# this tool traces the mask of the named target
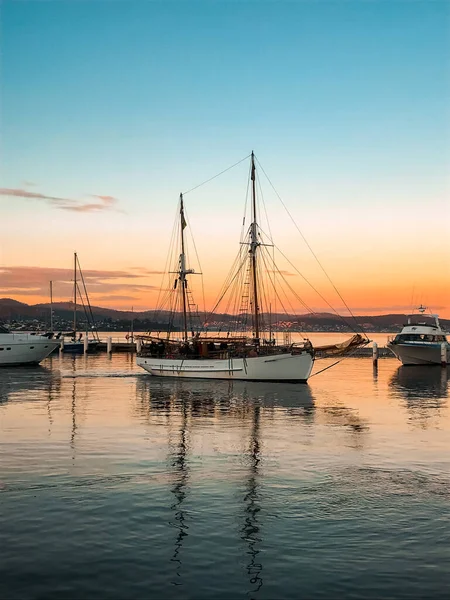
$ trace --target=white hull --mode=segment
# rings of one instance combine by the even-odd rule
[[[48,356],[56,348],[60,345],[60,341],[50,340],[46,337],[27,334],[2,333],[0,336],[0,366],[6,366],[30,364],[38,364]]]
[[[404,365],[430,365],[441,364],[441,344],[412,344],[388,344],[388,347],[401,362]],[[450,363],[450,347],[447,345],[447,363]]]
[[[306,382],[311,374],[314,361],[311,355],[307,351],[300,354],[292,354],[288,353],[244,358],[216,359],[175,359],[139,356],[136,363],[153,376],[163,377],[213,379],[263,381],[281,381]]]

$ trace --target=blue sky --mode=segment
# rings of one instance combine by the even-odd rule
[[[1,187],[87,202],[91,194],[118,197],[121,212],[73,213],[69,223],[88,237],[84,245],[93,251],[92,236],[96,233],[111,238],[126,230],[159,238],[160,228],[170,227],[179,191],[186,190],[254,150],[300,222],[307,227],[314,246],[333,262],[336,257],[328,241],[336,226],[342,234],[357,230],[384,239],[393,232],[383,226],[401,220],[413,233],[420,230],[422,221],[407,213],[423,209],[449,217],[448,198],[450,67],[450,3],[443,1],[306,1],[276,2],[31,1],[2,0],[1,9]],[[189,199],[191,220],[204,232],[204,251],[211,242],[206,230],[213,228],[217,213],[227,234],[231,233],[235,216],[241,214],[246,167],[234,178],[226,175],[219,185]],[[68,214],[46,205],[0,196],[1,209],[15,227],[37,225],[53,234],[66,228]],[[61,261],[45,243],[40,257],[8,238],[2,245],[2,264]],[[136,262],[142,255],[135,248],[117,258],[121,268]],[[115,244],[97,250],[98,261],[110,264]],[[161,260],[159,250],[152,256],[146,251],[145,260]],[[65,251],[70,244],[61,236],[60,247]],[[434,239],[426,245],[439,255]]]

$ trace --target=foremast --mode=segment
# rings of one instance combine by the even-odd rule
[[[258,238],[258,230],[256,206],[256,187],[255,164],[254,153],[252,150],[251,157],[251,170],[252,192],[252,221],[250,229],[250,248],[251,270],[253,296],[252,317],[256,345],[259,345],[260,331],[260,318],[259,309],[258,286],[257,257],[258,248],[260,245]]]
[[[186,343],[188,339],[188,330],[187,307],[188,303],[187,298],[187,280],[186,275],[194,273],[194,270],[186,268],[185,242],[184,235],[184,230],[187,225],[184,214],[183,194],[180,194],[180,223],[181,245],[181,252],[179,262],[178,280],[181,287],[183,322],[183,339]]]
[[[77,253],[74,253],[74,306],[73,327],[73,331],[74,341],[76,337],[77,315]]]

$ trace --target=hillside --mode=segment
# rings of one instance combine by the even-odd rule
[[[330,313],[295,315],[275,314],[271,315],[272,323],[280,322],[284,324],[286,328],[293,326],[297,328],[298,324],[306,330],[323,328],[327,330],[337,329],[342,330],[350,330],[338,316]],[[47,321],[49,317],[50,305],[47,303],[43,304],[29,305],[10,298],[2,298],[0,302],[0,320],[8,321],[13,320],[30,320],[34,319]],[[96,321],[130,321],[132,317],[137,322],[143,322],[154,321],[163,322],[167,321],[168,313],[153,310],[137,312],[125,311],[101,307],[91,306]],[[374,315],[356,316],[356,322],[367,331],[398,330],[406,321],[407,317],[403,314]],[[66,320],[71,320],[73,313],[73,303],[67,302],[53,303],[54,316]],[[235,317],[228,315],[221,314],[213,316],[214,320],[208,324],[213,329],[215,324],[220,322],[224,323],[232,321]],[[446,330],[450,330],[450,319],[441,319],[441,324]],[[346,322],[353,326],[355,322],[350,318],[346,317]]]

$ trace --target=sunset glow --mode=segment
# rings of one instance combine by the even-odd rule
[[[2,167],[0,175],[0,203],[3,227],[0,242],[0,296],[32,304],[49,301],[49,281],[53,281],[54,301],[71,301],[73,252],[78,253],[92,304],[111,308],[143,310],[155,308],[180,192],[188,191],[248,155],[253,150],[289,211],[289,216],[262,172],[259,179],[274,241],[291,262],[281,261],[280,266],[301,298],[316,311],[347,312],[321,267],[356,315],[407,312],[420,303],[450,319],[450,189],[448,173],[450,143],[448,57],[450,10],[447,2],[381,3],[262,3],[256,12],[254,3],[67,2],[3,2],[2,7]],[[215,180],[186,194],[189,233],[194,238],[200,265],[190,240],[191,267],[203,273],[206,309],[211,309],[238,249],[249,167],[245,161]],[[290,214],[320,261],[319,266],[293,223]],[[194,278],[197,303],[202,306],[201,282]],[[302,275],[317,289],[327,302],[310,289]]]

